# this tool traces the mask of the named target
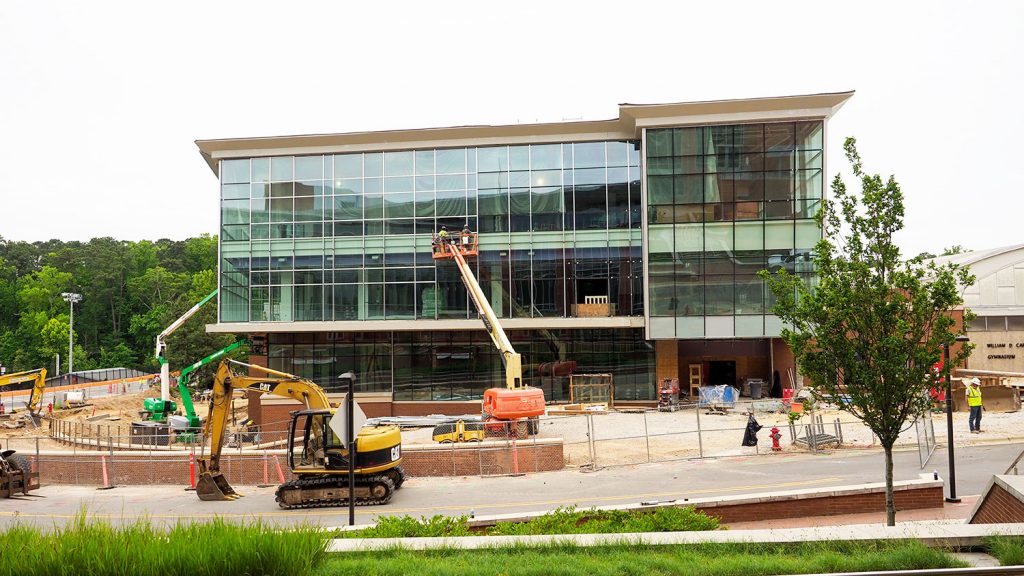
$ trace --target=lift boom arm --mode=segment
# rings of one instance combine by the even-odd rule
[[[28,411],[33,414],[37,414],[39,409],[40,404],[45,391],[45,382],[47,371],[44,367],[39,369],[9,374],[0,376],[0,386],[32,381],[34,385],[27,404]]]
[[[169,367],[165,355],[166,344],[165,340],[190,318],[198,312],[203,306],[217,295],[218,290],[214,290],[165,329],[156,337],[155,354],[160,364],[161,370],[160,376],[161,384],[161,399],[165,401],[169,399]]]
[[[472,299],[490,337],[501,354],[506,374],[506,389],[518,389],[523,387],[522,380],[521,355],[516,353],[511,343],[499,322],[489,302],[483,292],[465,258],[456,245],[443,245],[443,249],[449,250],[459,269],[463,281]]]

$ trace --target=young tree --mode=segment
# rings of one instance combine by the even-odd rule
[[[862,188],[860,194],[849,193],[839,174],[832,182],[833,198],[825,200],[817,219],[825,234],[812,253],[818,279],[809,287],[783,270],[776,273],[760,272],[777,299],[772,311],[787,325],[781,335],[795,354],[801,370],[821,393],[848,399],[839,406],[864,422],[877,435],[885,453],[886,506],[888,526],[895,525],[892,448],[900,433],[931,405],[928,390],[938,384],[932,367],[940,360],[942,345],[952,345],[963,328],[957,326],[949,311],[962,304],[961,288],[975,281],[967,269],[953,264],[938,266],[919,257],[904,261],[892,236],[903,228],[904,204],[900,187],[891,175],[886,182],[878,175],[865,173],[853,138],[848,138],[843,147]],[[970,352],[970,346],[963,346],[951,363],[960,365]]]

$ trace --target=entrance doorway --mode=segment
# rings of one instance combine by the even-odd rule
[[[709,373],[707,379],[708,385],[723,385],[736,386],[736,361],[709,361]]]

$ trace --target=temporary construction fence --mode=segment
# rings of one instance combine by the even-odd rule
[[[736,408],[723,414],[686,404],[678,412],[660,412],[644,409],[544,416],[533,426],[487,424],[487,436],[480,442],[433,443],[430,429],[403,430],[403,464],[410,476],[467,476],[516,475],[568,468],[588,470],[615,466],[771,453],[770,432],[773,426],[781,430],[783,449],[788,452],[872,446],[877,442],[861,421],[835,413],[809,413],[791,424],[788,414],[762,411],[754,414],[762,426],[757,446],[742,446],[750,404],[737,403]],[[178,443],[174,432],[133,437],[128,424],[49,421],[51,439],[61,441],[67,449],[60,454],[40,453],[40,465],[65,461],[68,457],[82,466],[61,469],[64,483],[102,484],[102,458],[106,459],[109,474],[128,482],[120,467],[125,467],[148,482],[181,483],[191,455],[201,455],[207,448],[200,437],[191,442]],[[286,432],[281,431],[283,423],[271,423],[265,432],[249,429],[229,439],[223,452],[226,472],[240,485],[264,482],[263,467],[275,483],[275,458],[288,476],[285,450]],[[908,447],[926,442],[929,452],[935,448],[935,434],[930,422],[923,437],[911,426],[898,443]],[[20,451],[39,452],[32,439],[12,440],[3,441]],[[133,471],[134,462],[153,464]],[[526,436],[524,428],[534,428],[537,433]],[[838,442],[818,441],[830,435]],[[43,471],[44,484],[51,475]],[[162,469],[174,471],[163,477]]]

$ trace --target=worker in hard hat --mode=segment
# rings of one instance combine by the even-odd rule
[[[980,388],[980,380],[976,377],[967,380],[966,397],[970,411],[969,420],[970,433],[981,433],[980,424],[983,410],[982,395]]]
[[[442,225],[438,233],[438,237],[439,243],[443,244],[447,244],[451,242],[451,236],[447,230],[446,226]]]

